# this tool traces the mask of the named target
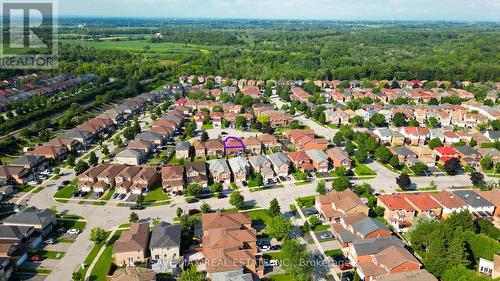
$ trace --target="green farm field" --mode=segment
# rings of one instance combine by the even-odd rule
[[[188,56],[204,53],[205,54],[209,53],[213,50],[219,48],[212,46],[204,46],[188,44],[167,42],[157,43],[152,43],[148,41],[133,40],[119,41],[98,41],[76,40],[62,39],[64,40],[59,40],[60,43],[78,45],[100,49],[110,49],[126,51],[138,54],[141,54],[147,57],[162,60],[178,60]]]

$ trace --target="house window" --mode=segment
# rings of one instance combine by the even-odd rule
[[[159,255],[155,255],[155,259],[159,259],[160,256]]]

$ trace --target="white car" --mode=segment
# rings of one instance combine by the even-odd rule
[[[278,266],[278,261],[276,260],[264,260],[264,265],[265,267]]]
[[[73,235],[77,235],[81,232],[79,230],[75,229],[70,229],[65,233]]]
[[[36,185],[39,184],[35,181],[30,181],[26,184],[31,185]]]
[[[44,241],[44,243],[50,245],[54,244],[54,239],[48,239]]]
[[[329,239],[333,238],[333,235],[331,234],[322,234],[320,237],[321,240]]]
[[[259,246],[258,248],[260,252],[270,251],[271,249],[271,247],[267,245],[261,245],[263,246]]]

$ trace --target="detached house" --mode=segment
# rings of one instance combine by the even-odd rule
[[[384,218],[394,227],[396,231],[400,232],[404,232],[410,229],[413,221],[416,216],[416,210],[411,204],[407,202],[402,194],[383,194],[378,196],[377,205],[382,207],[385,209],[384,214]]]
[[[162,168],[161,173],[162,171],[162,183],[163,189],[167,192],[182,193],[184,189],[184,184],[183,165],[169,165]]]
[[[280,176],[285,177],[289,175],[290,167],[290,163],[291,163],[287,156],[282,152],[278,152],[270,155],[268,157],[277,176]]]
[[[177,266],[181,259],[180,253],[181,235],[181,226],[177,224],[172,224],[165,222],[160,222],[153,227],[150,240],[149,246],[151,258],[156,263],[152,263],[152,268],[157,272],[166,272],[171,273],[176,272]]]
[[[306,150],[305,153],[309,156],[312,161],[312,163],[317,172],[321,173],[323,172],[327,172],[329,169],[329,163],[328,156],[321,150]]]
[[[436,194],[431,194],[431,198],[435,201],[441,206],[442,210],[442,217],[446,219],[449,215],[455,212],[457,213],[467,209],[467,205],[462,199],[447,191],[443,190]]]
[[[186,180],[186,184],[188,185],[193,184],[198,184],[205,188],[208,187],[208,180],[206,164],[205,162],[192,162],[185,165]]]
[[[226,160],[219,159],[215,159],[213,160],[207,161],[207,162],[211,176],[212,175],[214,182],[219,182],[223,183],[228,184],[231,182],[231,171],[226,161]]]
[[[2,221],[3,225],[9,226],[28,227],[32,227],[36,230],[41,232],[43,236],[48,235],[56,224],[56,213],[50,209],[46,209],[40,210],[31,207],[22,210],[8,217]]]
[[[241,157],[232,158],[228,160],[229,165],[232,172],[234,181],[238,183],[239,181],[239,183],[243,182],[247,180],[250,172],[250,165],[246,159],[246,158],[239,156]]]
[[[65,159],[68,152],[67,148],[63,146],[37,146],[31,151],[26,152],[25,155],[30,155],[41,156],[49,160],[58,161],[62,161]]]
[[[114,262],[118,265],[135,266],[136,263],[143,263],[147,261],[147,251],[149,242],[150,234],[149,227],[149,223],[135,223],[131,225],[129,230],[124,230],[119,239],[115,243],[113,249]]]
[[[350,159],[348,153],[343,150],[339,148],[333,148],[329,150],[328,149],[327,154],[328,158],[332,161],[334,169],[335,168],[343,167],[349,170],[352,168],[352,160]]]
[[[186,159],[190,158],[191,145],[189,142],[185,141],[180,141],[182,142],[177,143],[175,150],[175,155],[177,159]]]
[[[428,128],[424,127],[401,127],[399,131],[406,139],[408,143],[417,145],[421,145],[425,144],[425,141],[430,138],[430,131]]]
[[[342,217],[351,214],[361,213],[368,217],[369,208],[366,205],[354,192],[349,189],[340,192],[335,190],[334,190],[324,195],[316,196],[315,201],[315,207],[325,219],[325,220],[330,222],[337,221]]]
[[[137,166],[142,164],[145,160],[145,155],[143,151],[144,150],[140,150],[132,149],[128,148],[120,152],[113,158],[113,162],[118,164],[131,165]]]
[[[264,180],[265,181],[266,181],[273,178],[274,176],[274,172],[272,168],[272,164],[271,163],[265,155],[257,155],[255,156],[250,156],[249,158],[249,162],[254,172],[254,174],[261,174]]]

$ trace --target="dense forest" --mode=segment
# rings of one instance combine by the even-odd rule
[[[500,29],[497,23],[405,22],[345,22],[299,21],[219,20],[178,20],[74,19],[63,21],[61,36],[78,34],[95,38],[116,36],[136,40],[140,38],[151,43],[152,48],[156,43],[165,42],[218,46],[213,51],[196,54],[179,60],[177,72],[184,74],[215,74],[241,78],[268,79],[333,79],[344,80],[365,78],[376,79],[464,80],[473,81],[500,81]],[[156,33],[162,34],[162,38],[153,38]],[[86,25],[78,28],[77,23]]]

